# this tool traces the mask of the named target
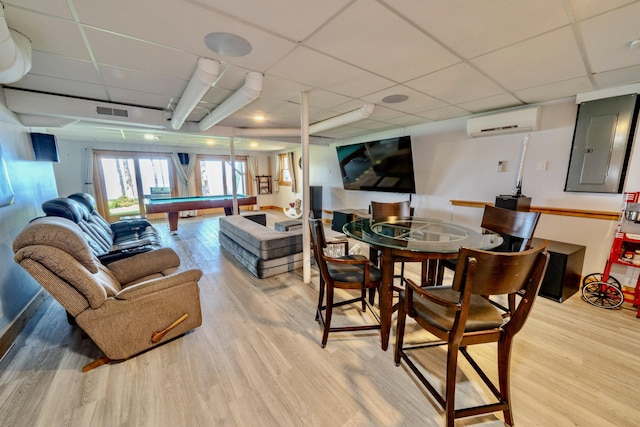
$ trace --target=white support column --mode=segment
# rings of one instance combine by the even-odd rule
[[[230,159],[232,175],[232,214],[235,215],[239,214],[238,206],[237,193],[236,169],[235,164],[235,147],[234,145],[235,143],[233,135],[230,140]]]
[[[302,173],[302,212],[303,234],[303,279],[304,283],[310,283],[311,279],[311,258],[309,218],[310,206],[309,164],[309,92],[301,92],[301,143]]]

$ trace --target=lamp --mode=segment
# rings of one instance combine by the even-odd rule
[[[199,122],[198,127],[200,131],[204,131],[208,129],[253,101],[260,96],[262,89],[263,77],[262,73],[250,72],[246,74],[244,85]]]
[[[177,130],[181,128],[188,115],[191,113],[197,104],[216,81],[219,74],[219,62],[202,57],[197,60],[197,66],[186,88],[175,109],[171,120],[170,125],[173,130]]]

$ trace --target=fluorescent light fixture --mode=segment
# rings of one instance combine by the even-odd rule
[[[197,60],[197,66],[185,90],[176,107],[171,120],[170,125],[173,130],[177,130],[181,128],[185,120],[199,102],[216,81],[219,74],[219,62],[202,57]]]
[[[200,131],[205,131],[250,103],[259,97],[262,91],[263,77],[262,73],[252,72],[246,73],[245,83],[242,87],[223,102],[208,115],[199,122],[198,127]]]
[[[375,106],[374,104],[364,104],[361,108],[314,124],[309,126],[309,134],[313,135],[326,130],[335,128],[359,121],[368,118],[373,113]]]

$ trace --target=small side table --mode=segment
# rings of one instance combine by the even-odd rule
[[[547,250],[550,256],[546,273],[538,295],[549,298],[561,303],[579,290],[580,288],[583,265],[586,248],[584,246],[549,240]],[[531,246],[534,247],[546,240],[536,238],[532,240]]]

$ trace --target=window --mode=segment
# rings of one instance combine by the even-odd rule
[[[125,216],[140,215],[144,213],[144,199],[154,197],[169,197],[176,193],[170,154],[125,152],[101,151],[96,151],[95,157],[96,173],[96,195],[100,213],[109,221],[116,221]]]
[[[232,172],[230,156],[198,155],[196,165],[196,184],[199,194],[203,196],[214,195],[229,195],[233,194],[233,180],[235,179],[237,190],[237,194],[247,194],[248,183],[246,169],[247,171],[247,161],[246,157],[240,156],[235,156],[235,173]]]
[[[291,185],[291,173],[290,169],[289,160],[287,153],[282,153],[284,154],[279,154],[279,175],[278,179],[280,185]]]

